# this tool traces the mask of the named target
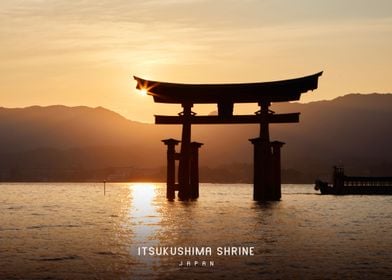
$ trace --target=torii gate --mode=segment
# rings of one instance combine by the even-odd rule
[[[187,84],[162,82],[147,80],[134,76],[137,83],[136,89],[144,90],[153,97],[154,102],[181,104],[183,111],[177,116],[167,116],[155,115],[155,124],[182,124],[182,136],[181,141],[173,139],[162,140],[167,147],[167,198],[171,200],[175,198],[175,191],[178,190],[178,197],[183,200],[196,199],[199,195],[198,160],[198,150],[203,144],[191,141],[191,124],[260,124],[260,136],[250,140],[254,146],[254,186],[253,199],[257,201],[271,201],[280,200],[281,196],[280,169],[280,149],[284,143],[276,141],[270,142],[269,129],[269,123],[299,123],[299,113],[277,114],[268,109],[272,102],[285,102],[299,100],[302,93],[316,89],[318,85],[318,79],[324,72],[320,72],[315,74],[299,78],[277,81],[253,83],[223,84]],[[257,103],[261,109],[253,115],[233,115],[234,103]],[[200,116],[190,110],[194,104],[217,104],[219,114],[215,116]],[[179,160],[178,175],[178,184],[175,179],[175,160]],[[180,152],[176,153],[175,146],[181,142]]]

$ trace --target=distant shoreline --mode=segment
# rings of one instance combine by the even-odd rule
[[[128,183],[151,183],[166,184],[166,182],[149,180],[141,181],[94,181],[90,180],[92,181],[0,181],[0,185],[3,184],[10,184],[27,183],[31,184],[50,183],[93,183],[102,184],[106,183],[108,184],[113,183],[117,184]],[[200,184],[222,184],[251,185],[254,183],[250,182],[200,182]],[[301,183],[296,182],[292,183],[282,183],[282,185],[301,184],[308,184],[310,185],[315,183],[313,182],[309,182]]]

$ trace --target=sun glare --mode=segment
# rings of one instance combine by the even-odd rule
[[[140,94],[138,95],[147,96],[148,92],[147,89],[143,88],[142,88],[139,90],[136,91]]]

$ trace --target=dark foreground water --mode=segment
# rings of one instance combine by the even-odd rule
[[[311,185],[284,185],[282,202],[260,204],[252,202],[252,185],[229,185],[203,184],[200,191],[201,196],[197,202],[168,202],[165,198],[164,184],[130,184],[107,184],[105,197],[103,193],[103,184],[0,184],[0,279],[386,279],[392,277],[392,196],[323,196],[316,194]],[[212,248],[211,256],[148,256],[138,255],[138,247],[157,247],[183,247]],[[216,249],[226,247],[254,247],[255,256],[218,256]],[[178,267],[181,261],[191,261],[193,267]],[[207,267],[201,266],[202,261],[207,261]],[[200,262],[196,267],[194,261]]]

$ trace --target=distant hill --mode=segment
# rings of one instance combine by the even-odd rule
[[[101,108],[53,106],[45,107],[35,106],[21,109],[12,109],[0,108],[0,180],[99,180],[103,179],[124,180],[164,180],[165,148],[160,140],[167,138],[180,138],[180,126],[170,126],[147,124],[131,121],[114,112]],[[285,182],[310,182],[316,177],[327,177],[333,164],[344,164],[351,173],[369,175],[392,174],[392,150],[390,146],[392,142],[392,94],[350,94],[330,101],[321,101],[304,104],[297,103],[275,104],[272,109],[278,113],[289,112],[301,112],[300,123],[271,125],[271,140],[279,140],[287,143],[282,150],[283,177]],[[194,126],[192,138],[205,144],[200,150],[201,179],[205,181],[251,181],[252,147],[248,139],[258,136],[258,125],[207,125],[205,126]]]

